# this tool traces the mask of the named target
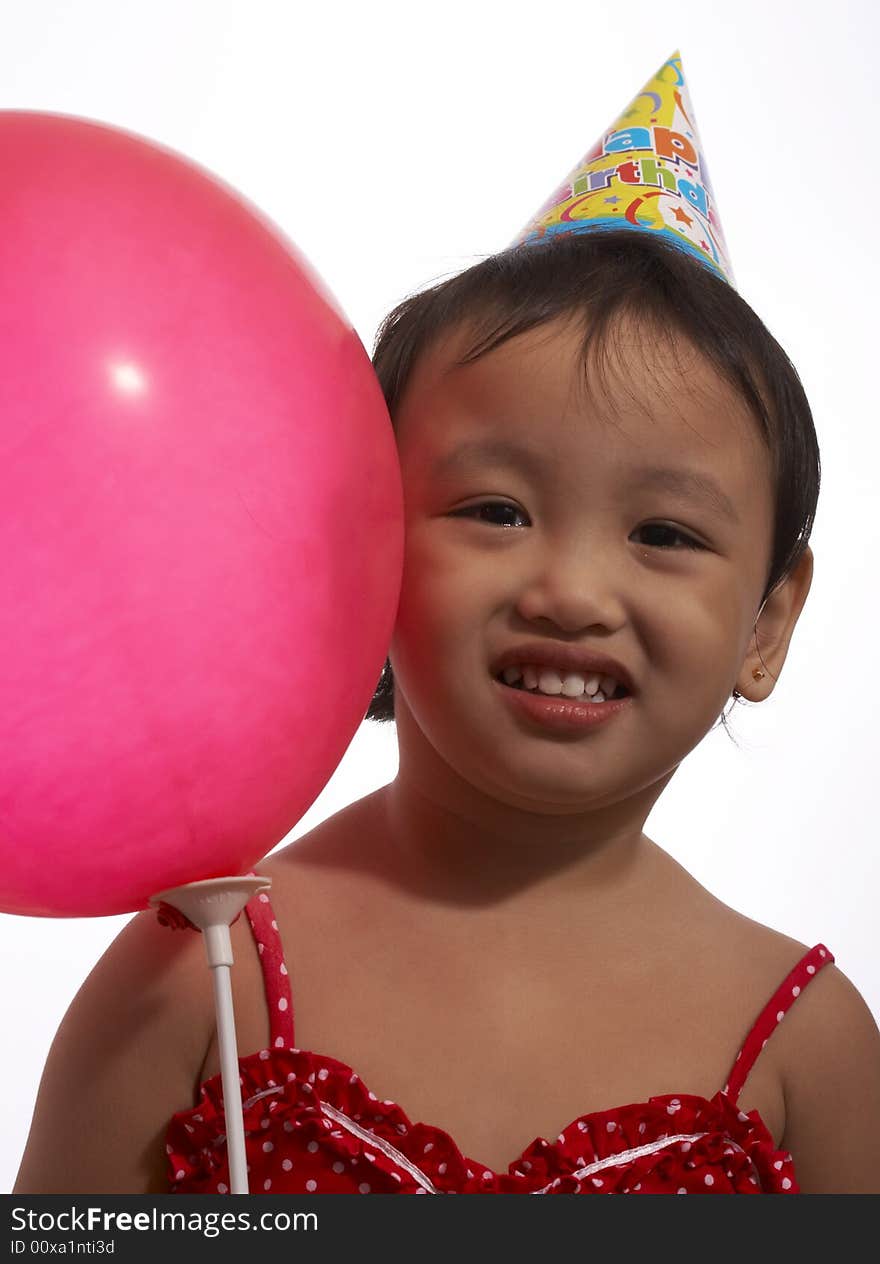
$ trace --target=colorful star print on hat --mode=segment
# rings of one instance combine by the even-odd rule
[[[733,275],[679,54],[677,50],[645,85],[621,115],[586,154],[511,245],[532,244],[565,232],[581,232],[610,227],[658,232],[704,261],[734,286]]]

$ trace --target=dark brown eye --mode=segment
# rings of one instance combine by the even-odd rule
[[[686,533],[671,525],[660,523],[652,523],[638,528],[638,532],[660,532],[666,534],[667,540],[670,536],[676,537],[683,541],[685,547],[692,549],[704,549],[705,546]],[[648,547],[668,548],[673,546],[656,543]]]
[[[508,502],[496,501],[485,501],[476,503],[453,512],[451,516],[476,517],[490,525],[512,526],[516,524],[509,522],[496,523],[482,511],[489,511],[489,514],[515,516],[525,519],[523,512],[514,505]]]

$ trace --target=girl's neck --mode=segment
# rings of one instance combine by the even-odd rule
[[[457,798],[440,797],[402,772],[376,795],[380,837],[384,840],[380,862],[385,878],[415,900],[455,910],[495,910],[500,917],[535,915],[543,908],[561,914],[566,906],[577,907],[580,916],[612,917],[622,904],[631,909],[656,866],[661,850],[642,832],[643,816],[633,825],[631,802],[626,815],[612,808],[600,813],[560,815],[530,812],[476,795],[471,786]]]

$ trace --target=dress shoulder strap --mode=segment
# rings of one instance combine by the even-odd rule
[[[734,1061],[727,1083],[722,1091],[735,1103],[749,1073],[768,1040],[802,991],[824,966],[834,961],[834,957],[824,944],[820,943],[811,948],[799,961],[779,986],[754,1023]]]
[[[294,1048],[294,1020],[291,987],[287,968],[284,959],[281,939],[268,893],[260,892],[244,906],[257,947],[264,983],[270,1022],[270,1041],[273,1048]],[[248,876],[258,876],[252,870]]]

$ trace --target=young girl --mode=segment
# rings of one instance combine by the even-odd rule
[[[809,536],[819,489],[818,449],[807,399],[786,355],[732,286],[657,234],[619,230],[567,235],[493,257],[400,305],[381,326],[374,359],[397,434],[406,501],[406,556],[399,611],[388,660],[368,717],[396,722],[400,766],[394,781],[351,805],[258,866],[273,883],[233,925],[234,991],[251,1193],[880,1193],[880,1033],[864,1001],[823,944],[809,946],[744,917],[707,891],[642,830],[648,815],[679,766],[737,697],[764,702],[779,678],[812,578]],[[198,934],[169,932],[147,911],[131,921],[81,988],[52,1046],[15,1192],[229,1192],[229,1179],[213,1005]]]

